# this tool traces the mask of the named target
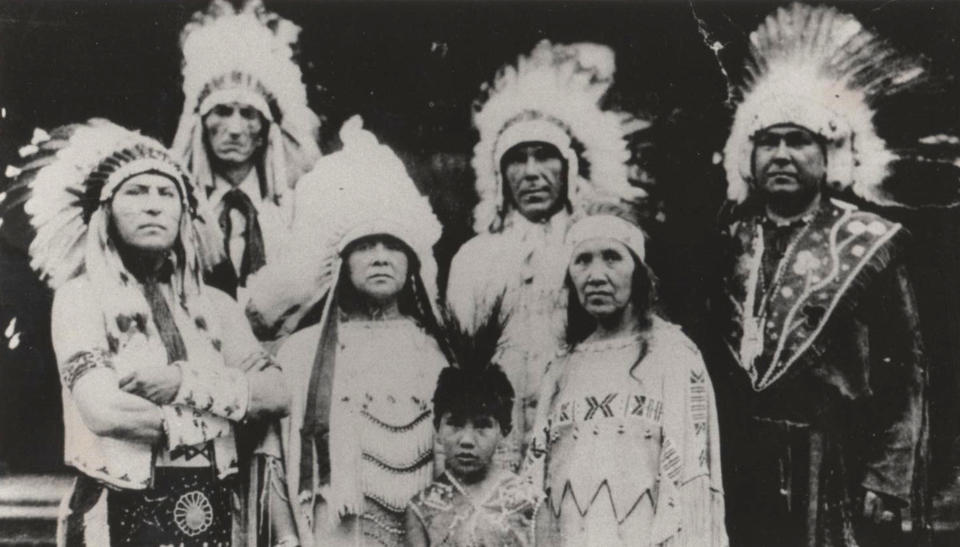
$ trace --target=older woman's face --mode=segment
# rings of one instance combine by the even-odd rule
[[[632,256],[626,246],[612,239],[598,238],[583,241],[574,250],[568,271],[581,304],[592,317],[599,318],[619,313],[629,305],[631,299],[633,274],[636,267]]]
[[[402,244],[394,238],[379,236],[360,239],[350,247],[347,259],[351,283],[361,294],[377,302],[389,302],[396,299],[406,282],[409,264],[408,258]]]
[[[164,251],[172,248],[178,236],[181,216],[183,212],[179,192],[174,182],[168,177],[153,173],[144,173],[133,177],[122,183],[112,198],[111,207],[113,223],[121,239],[128,245],[137,249],[149,251]]]

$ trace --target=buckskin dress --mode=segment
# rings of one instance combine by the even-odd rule
[[[290,417],[281,423],[288,491],[302,545],[401,545],[403,541],[404,515],[409,500],[432,482],[434,475],[434,433],[431,398],[440,372],[447,363],[435,340],[408,317],[393,320],[341,321],[338,326],[336,365],[332,387],[329,473],[342,475],[316,482],[314,496],[305,496],[298,490],[301,483],[301,431],[309,384],[322,329],[319,325],[296,332],[279,349],[277,360],[289,364],[289,383],[294,389]],[[356,488],[362,497],[362,510],[340,518],[332,513],[330,501],[343,493],[336,491],[338,484]],[[341,438],[337,431],[350,432]]]
[[[543,383],[534,440],[524,473],[542,485],[547,499],[538,514],[537,540],[546,545],[594,546],[626,546],[683,545],[703,547],[726,545],[723,492],[721,486],[718,432],[712,387],[698,351],[678,327],[656,318],[648,332],[605,341],[580,343],[551,364]]]

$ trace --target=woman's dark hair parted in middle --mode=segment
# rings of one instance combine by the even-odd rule
[[[652,315],[656,313],[656,280],[653,273],[646,264],[639,259],[634,252],[629,251],[635,265],[632,278],[631,293],[631,302],[640,322],[641,327],[648,327],[652,320]],[[571,347],[585,340],[596,328],[596,321],[586,310],[580,302],[576,290],[568,273],[564,281],[568,294],[568,308],[566,334],[566,343]]]
[[[346,259],[355,248],[362,243],[371,239],[388,241],[403,250],[407,257],[408,263],[407,279],[398,296],[397,304],[401,314],[412,319],[444,347],[442,330],[430,304],[430,297],[420,277],[420,261],[415,252],[403,240],[388,234],[375,234],[359,238],[346,246],[342,253],[343,261],[336,291],[338,295],[337,303],[341,311],[349,314],[362,309],[362,297],[350,280],[349,267]],[[323,303],[329,294],[318,304],[321,310]]]
[[[341,253],[343,260],[342,270],[339,280],[337,290],[341,310],[350,313],[362,309],[363,300],[359,292],[351,283],[347,259],[357,247],[366,242],[381,240],[401,248],[407,257],[408,265],[407,278],[403,287],[398,295],[398,305],[402,314],[419,319],[418,306],[415,293],[418,287],[412,286],[411,279],[419,270],[419,259],[409,246],[397,237],[385,234],[377,234],[356,239],[347,245]]]

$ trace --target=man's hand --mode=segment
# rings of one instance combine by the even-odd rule
[[[159,366],[155,365],[140,368],[120,379],[119,386],[121,390],[147,399],[158,405],[168,404],[174,400],[179,390],[181,383],[181,372],[180,367],[171,365]]]
[[[899,509],[895,504],[885,500],[885,496],[869,490],[865,490],[863,509],[863,518],[876,524],[893,522],[896,516],[895,512]]]

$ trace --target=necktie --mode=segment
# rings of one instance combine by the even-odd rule
[[[150,308],[157,328],[166,351],[169,363],[187,359],[187,352],[184,343],[169,306],[160,289],[157,278],[151,276],[144,280],[143,286],[144,294]]]
[[[169,305],[161,290],[161,281],[155,276],[150,276],[143,280],[144,294],[151,310],[152,315],[166,352],[169,364],[188,359],[187,351],[184,342]],[[205,457],[213,468],[212,442],[207,442],[200,446],[181,446],[170,451],[170,459],[174,460],[184,457],[187,462],[199,455]],[[169,281],[169,273],[165,273],[160,276]]]
[[[229,242],[231,238],[233,228],[230,216],[231,211],[235,210],[242,214],[246,223],[246,230],[244,234],[244,249],[239,270],[238,285],[245,286],[247,277],[265,265],[265,254],[262,233],[257,218],[257,212],[255,206],[246,194],[239,189],[235,188],[226,193],[223,198],[223,209],[219,217],[219,221],[224,235],[224,248],[229,256]]]

